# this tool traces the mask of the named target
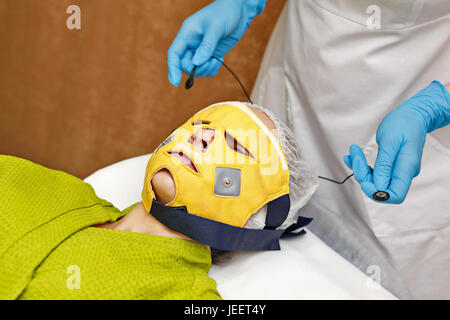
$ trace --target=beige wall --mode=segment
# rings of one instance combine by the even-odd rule
[[[62,170],[83,178],[99,168],[127,158],[151,152],[169,133],[193,113],[210,103],[227,100],[246,100],[240,88],[224,67],[214,79],[197,79],[194,87],[187,92],[183,86],[174,89],[167,80],[166,52],[184,18],[210,2],[206,0],[35,0],[0,0],[0,153],[26,158],[49,167]],[[254,20],[249,31],[225,60],[238,75],[248,90],[252,88],[267,41],[285,0],[268,0],[266,10]],[[71,4],[78,4],[82,11],[82,29],[71,31],[66,28],[66,7]]]

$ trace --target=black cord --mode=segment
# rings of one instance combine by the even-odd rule
[[[253,103],[243,84],[241,82],[235,73],[219,58],[215,56],[211,56],[213,58],[220,62],[233,76],[236,79],[247,98],[250,103],[253,104]],[[189,89],[193,86],[194,82],[194,76],[197,66],[194,66],[185,84],[185,89]]]
[[[237,76],[224,62],[224,61],[219,58],[215,56],[212,56],[212,58],[213,58],[220,62],[233,76],[237,81],[241,87],[248,100],[252,105],[253,103],[243,84],[241,82]]]
[[[352,172],[352,174],[348,176],[341,182],[328,178],[321,176],[319,176],[317,177],[328,181],[333,182],[337,184],[341,184],[345,183],[348,179],[352,177],[354,175]]]
[[[252,105],[253,103],[251,99],[244,86],[235,73],[219,58],[215,56],[211,56],[218,61],[230,72],[237,81],[242,89],[248,100]],[[193,86],[194,82],[194,77],[197,66],[195,65],[190,74],[188,79],[186,80],[185,87],[186,89],[190,89]],[[322,179],[338,184],[342,184],[346,182],[347,180],[353,176],[353,172],[352,174],[348,176],[341,182],[325,177],[321,176],[318,176],[318,178]]]

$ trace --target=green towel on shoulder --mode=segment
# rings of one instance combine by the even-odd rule
[[[97,197],[92,187],[81,180],[64,172],[49,169],[26,160],[0,154],[0,299],[220,299],[215,281],[207,275],[212,261],[205,246],[186,240],[92,227],[89,226],[109,221],[116,221],[128,211],[119,211],[108,202]]]

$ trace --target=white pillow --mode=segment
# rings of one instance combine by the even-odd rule
[[[306,229],[307,234],[301,237],[281,240],[281,251],[251,252],[237,252],[233,253],[230,260],[224,263],[212,266],[209,275],[217,281],[218,290],[224,299],[396,299],[395,297],[339,255]],[[110,202],[120,210],[124,209],[137,202],[141,201],[141,194],[146,167],[150,154],[124,160],[97,171],[84,180],[93,186],[98,196]]]

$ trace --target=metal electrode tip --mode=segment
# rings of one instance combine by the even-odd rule
[[[388,193],[384,191],[378,191],[373,194],[373,199],[377,200],[378,201],[385,201],[389,199],[390,197],[389,193]]]

